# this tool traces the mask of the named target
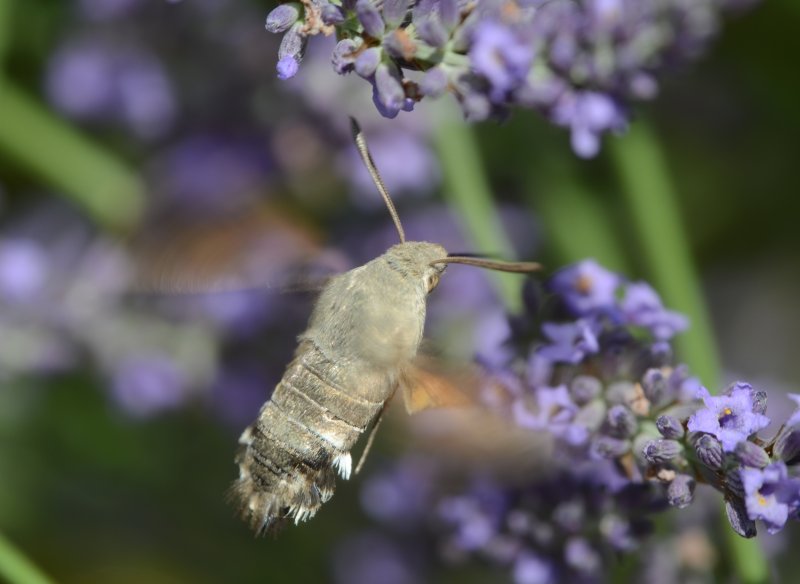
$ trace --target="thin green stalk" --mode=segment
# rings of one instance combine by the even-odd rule
[[[444,178],[445,198],[456,211],[468,235],[478,252],[497,254],[505,259],[513,259],[513,248],[494,207],[492,194],[485,173],[474,131],[463,122],[443,122],[438,127],[434,135]],[[519,290],[521,283],[519,276],[503,273],[491,272],[498,292],[509,312],[519,312],[522,307]]]
[[[610,148],[611,156],[621,182],[632,225],[636,231],[641,258],[649,271],[649,277],[667,305],[688,315],[692,324],[691,330],[679,336],[676,341],[682,358],[709,388],[717,388],[720,377],[720,365],[711,325],[678,207],[676,194],[659,141],[645,120],[638,120],[624,137],[613,142]],[[741,580],[748,584],[767,582],[769,573],[767,564],[756,541],[742,539],[726,524],[723,529],[727,535],[728,556]]]
[[[54,188],[63,191],[81,205],[100,223],[110,228],[124,228],[136,222],[144,204],[143,187],[138,177],[113,156],[93,143],[47,110],[34,99],[6,80],[0,88],[0,156],[10,157],[22,167],[37,175]]]
[[[10,43],[11,18],[12,8],[12,2],[5,0],[0,2],[0,83],[2,83],[2,73],[6,51]]]
[[[53,584],[54,581],[37,568],[37,567],[0,532],[0,579],[11,584]]]
[[[624,137],[611,142],[609,150],[621,183],[632,226],[636,233],[640,258],[648,271],[649,279],[662,297],[666,305],[687,315],[691,322],[691,330],[675,338],[682,360],[712,391],[719,383],[720,364],[710,320],[698,281],[696,270],[677,204],[675,192],[659,142],[645,120],[638,120]]]

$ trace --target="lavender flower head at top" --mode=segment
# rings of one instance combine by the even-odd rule
[[[626,128],[629,104],[632,100],[651,98],[657,91],[656,77],[669,65],[697,56],[718,29],[721,12],[741,4],[735,0],[658,1],[654,0],[478,0],[474,3],[457,0],[306,0],[278,5],[266,18],[267,31],[284,34],[279,51],[277,69],[279,78],[286,79],[298,73],[308,38],[317,34],[336,35],[338,42],[332,53],[333,69],[341,75],[354,72],[371,84],[375,106],[384,116],[394,118],[401,110],[410,111],[416,102],[449,93],[456,99],[467,119],[478,120],[501,116],[512,106],[536,108],[556,124],[570,130],[573,149],[579,156],[590,157],[597,153],[601,134]]]
[[[535,472],[525,471],[509,481],[472,465],[455,478],[447,473],[448,465],[430,461],[419,481],[407,480],[403,498],[414,502],[414,513],[406,515],[435,538],[450,560],[479,557],[506,570],[516,582],[601,581],[616,553],[638,550],[652,530],[651,516],[670,507],[681,509],[693,504],[698,485],[710,485],[723,495],[731,526],[740,536],[755,537],[759,521],[773,534],[800,511],[800,409],[789,416],[789,422],[772,439],[758,435],[771,422],[766,413],[766,395],[749,384],[737,381],[720,395],[711,395],[682,365],[673,363],[670,339],[689,324],[684,317],[665,308],[655,290],[643,282],[629,282],[590,259],[557,272],[546,287],[528,282],[528,313],[514,319],[505,362],[496,358],[484,369],[488,379],[482,399],[491,415],[499,415],[503,425],[530,432],[530,442],[513,455],[510,466],[523,468],[546,434],[551,438],[552,452]],[[386,521],[372,489],[368,514],[397,530],[397,520]],[[390,473],[402,474],[419,465],[419,458],[409,457]]]

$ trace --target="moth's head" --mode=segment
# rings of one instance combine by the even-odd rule
[[[446,263],[436,263],[437,261],[447,257],[447,251],[441,245],[428,242],[418,242],[406,241],[390,248],[385,254],[386,260],[404,274],[420,283],[424,290],[429,293],[437,286],[441,275],[446,269]]]

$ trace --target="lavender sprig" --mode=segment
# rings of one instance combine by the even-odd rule
[[[335,71],[343,75],[354,71],[372,85],[374,103],[382,115],[393,119],[401,110],[410,111],[416,102],[448,93],[454,97],[469,120],[503,117],[513,105],[537,109],[553,123],[570,129],[573,150],[580,156],[590,157],[598,153],[600,135],[625,129],[630,102],[653,97],[658,91],[657,77],[664,69],[699,55],[718,29],[722,11],[741,6],[738,0],[657,1],[611,0],[415,0],[308,0],[278,6],[267,16],[266,30],[284,34],[278,62],[278,76],[283,79],[294,76],[302,59],[307,38],[316,34],[335,35],[338,40],[332,59]]]
[[[743,382],[733,383],[723,394],[713,397],[683,365],[673,363],[671,344],[673,336],[689,324],[683,317],[663,307],[657,293],[643,282],[630,282],[589,260],[558,272],[550,282],[548,295],[533,286],[527,290],[529,313],[513,324],[513,355],[503,364],[492,360],[491,407],[517,426],[551,434],[556,447],[548,471],[507,483],[478,472],[458,491],[452,491],[452,477],[439,476],[433,463],[418,482],[424,490],[405,489],[403,497],[414,502],[416,520],[432,528],[448,558],[482,557],[508,570],[516,582],[595,581],[614,553],[640,549],[650,531],[652,515],[672,506],[681,509],[692,505],[699,485],[709,485],[723,495],[732,529],[744,538],[756,536],[758,521],[771,533],[781,530],[789,519],[797,519],[800,506],[800,410],[793,413],[778,435],[768,440],[757,435],[769,422],[764,393]],[[498,384],[504,387],[507,399],[498,401]],[[630,301],[642,293],[648,302]],[[428,514],[419,499],[427,501]]]

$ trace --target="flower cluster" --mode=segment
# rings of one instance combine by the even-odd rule
[[[766,395],[745,383],[734,383],[722,395],[712,396],[682,365],[673,365],[670,339],[689,324],[683,316],[664,308],[656,292],[644,282],[628,282],[589,259],[555,274],[548,291],[532,286],[526,290],[528,314],[512,323],[514,355],[504,364],[491,366],[484,402],[515,427],[530,430],[531,442],[545,432],[554,443],[545,468],[510,481],[473,470],[465,486],[453,493],[451,477],[437,476],[435,463],[420,474],[420,489],[427,503],[427,514],[411,489],[404,488],[403,495],[415,508],[396,515],[435,518],[434,529],[446,558],[478,556],[506,567],[517,582],[595,581],[613,553],[639,549],[651,528],[651,515],[670,507],[685,508],[693,502],[697,483],[709,484],[723,494],[731,527],[742,537],[756,536],[756,521],[762,521],[771,534],[781,529],[789,518],[797,518],[800,505],[800,478],[793,477],[791,468],[800,461],[800,410],[793,413],[775,437],[767,441],[757,434],[767,426]],[[375,484],[367,484],[367,512],[385,522],[386,507],[375,504]],[[421,466],[416,461],[403,471],[393,470],[396,475]],[[519,457],[514,464],[527,469],[526,461]],[[800,404],[800,395],[789,396]]]
[[[338,42],[332,53],[333,70],[341,74],[354,72],[372,85],[374,106],[385,116],[392,118],[426,97],[436,98],[448,92],[455,97],[468,119],[477,120],[501,116],[512,106],[535,108],[545,114],[553,123],[570,129],[574,152],[589,157],[597,153],[601,133],[624,129],[628,117],[627,108],[631,100],[651,98],[657,91],[656,75],[666,67],[697,55],[717,30],[721,11],[742,5],[735,0],[662,1],[650,0],[483,0],[472,2],[453,0],[304,0],[279,5],[266,18],[267,31],[283,34],[278,54],[277,75],[284,80],[297,74],[310,35],[336,35]]]

